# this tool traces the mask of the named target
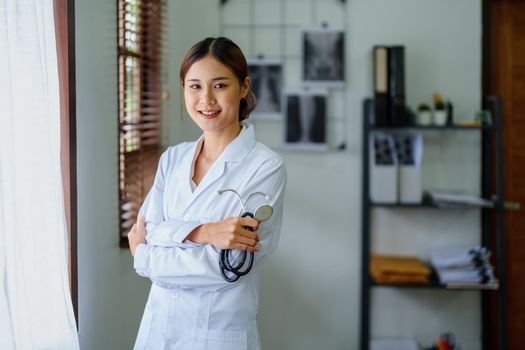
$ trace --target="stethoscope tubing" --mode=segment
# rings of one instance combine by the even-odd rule
[[[243,250],[240,254],[239,263],[234,266],[232,266],[230,262],[231,254],[231,249],[223,249],[220,253],[220,257],[219,261],[220,269],[221,274],[224,279],[229,282],[233,282],[237,281],[240,277],[245,275],[249,273],[252,268],[254,259],[254,253],[250,251],[248,265],[244,270],[241,270],[245,264],[247,255],[247,251]],[[244,212],[240,217],[247,217],[254,218],[253,214],[249,212]],[[244,228],[248,230],[253,231],[249,226]],[[227,272],[232,274],[235,276],[228,275]]]

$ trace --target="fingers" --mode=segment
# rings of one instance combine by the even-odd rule
[[[130,230],[127,234],[128,239],[129,237],[134,235],[135,233],[136,228],[136,224],[133,224],[132,228]]]
[[[245,218],[238,218],[239,220],[239,224],[243,226],[246,226],[252,228],[256,232],[259,226],[259,221],[256,220],[256,219],[248,217],[243,217]]]
[[[244,228],[240,230],[239,235],[239,236],[244,238],[247,239],[254,240],[256,243],[260,241],[260,239],[257,232],[255,231],[246,230]]]
[[[254,246],[243,244],[235,244],[232,248],[232,249],[245,250],[251,252],[259,252],[260,250],[260,248],[256,246]]]
[[[238,243],[250,246],[256,246],[259,240],[258,241],[258,236],[253,237],[245,236],[239,236],[236,241],[236,243]],[[252,233],[254,232],[249,232]]]

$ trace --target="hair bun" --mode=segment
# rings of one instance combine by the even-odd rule
[[[242,121],[248,118],[251,112],[255,109],[257,101],[255,96],[252,90],[250,89],[247,94],[246,97],[241,100],[241,102],[239,112],[239,121]]]

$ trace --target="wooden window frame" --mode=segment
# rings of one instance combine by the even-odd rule
[[[117,15],[118,19],[117,36],[118,97],[119,143],[119,245],[124,248],[129,248],[127,233],[136,220],[140,206],[153,182],[160,149],[161,91],[161,61],[165,0],[117,0]]]
[[[68,233],[69,282],[73,308],[77,326],[79,326],[78,307],[78,268],[77,245],[77,174],[76,169],[77,165],[76,126],[76,84],[75,73],[76,67],[75,54],[75,0],[54,0],[53,4],[59,80],[60,108],[60,135],[61,169],[64,197],[64,204]]]

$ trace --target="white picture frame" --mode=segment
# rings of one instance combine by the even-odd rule
[[[252,111],[251,116],[254,120],[282,120],[282,105],[283,69],[282,60],[275,58],[260,58],[248,58],[248,74],[251,79],[251,88],[256,97],[257,101],[256,108]]]
[[[303,28],[300,32],[301,60],[301,80],[304,85],[315,87],[328,87],[339,88],[345,86],[345,31],[341,28],[317,28]]]
[[[282,102],[283,101],[284,129],[284,148],[288,150],[326,151],[330,148],[327,139],[327,103],[328,91],[325,89],[317,89],[306,88],[302,89],[287,89],[283,94]]]

